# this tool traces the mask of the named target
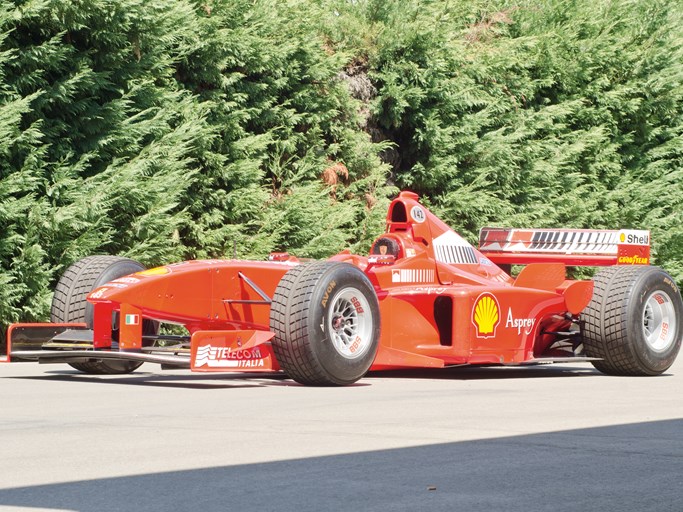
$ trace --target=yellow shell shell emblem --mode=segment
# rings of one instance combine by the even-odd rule
[[[495,330],[499,322],[500,317],[499,312],[499,307],[497,299],[491,293],[484,293],[479,296],[475,302],[473,311],[472,320],[477,329],[477,337],[481,337],[486,338],[495,336]]]
[[[136,275],[147,276],[153,276],[164,275],[170,273],[170,270],[166,267],[161,266],[163,267],[157,267],[141,271],[136,273]]]

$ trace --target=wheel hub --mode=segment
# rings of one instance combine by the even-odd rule
[[[367,300],[357,288],[348,287],[339,291],[332,299],[331,313],[328,322],[332,343],[337,352],[346,358],[353,359],[360,357],[365,353],[371,344],[373,329],[373,322],[369,313],[370,306]]]
[[[658,290],[649,295],[645,303],[645,307],[643,313],[642,324],[643,334],[647,343],[651,349],[660,352],[668,349],[675,340],[677,328],[675,310],[673,301],[667,293]]]
[[[343,327],[346,323],[344,318],[340,316],[336,316],[333,318],[332,325],[333,329],[338,332],[341,331]]]

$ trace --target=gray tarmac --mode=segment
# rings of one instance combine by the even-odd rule
[[[498,368],[462,368],[373,374],[347,388],[307,388],[280,377],[162,371],[149,363],[132,375],[94,377],[77,373],[66,365],[0,364],[0,510],[153,511],[195,510],[200,511],[424,511],[683,511],[683,357],[663,376],[652,378],[607,377],[587,365]]]

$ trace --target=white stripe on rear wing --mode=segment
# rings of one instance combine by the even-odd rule
[[[504,264],[525,264],[535,262],[563,262],[569,265],[584,266],[626,264],[649,264],[650,254],[650,232],[643,230],[597,230],[575,229],[526,229],[504,228],[483,228],[480,232],[479,250],[495,263]]]

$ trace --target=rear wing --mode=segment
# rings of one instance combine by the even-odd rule
[[[496,264],[521,264],[559,262],[574,266],[645,265],[650,263],[650,232],[645,230],[597,230],[575,229],[533,229],[493,228],[487,227],[480,230],[479,251]]]

